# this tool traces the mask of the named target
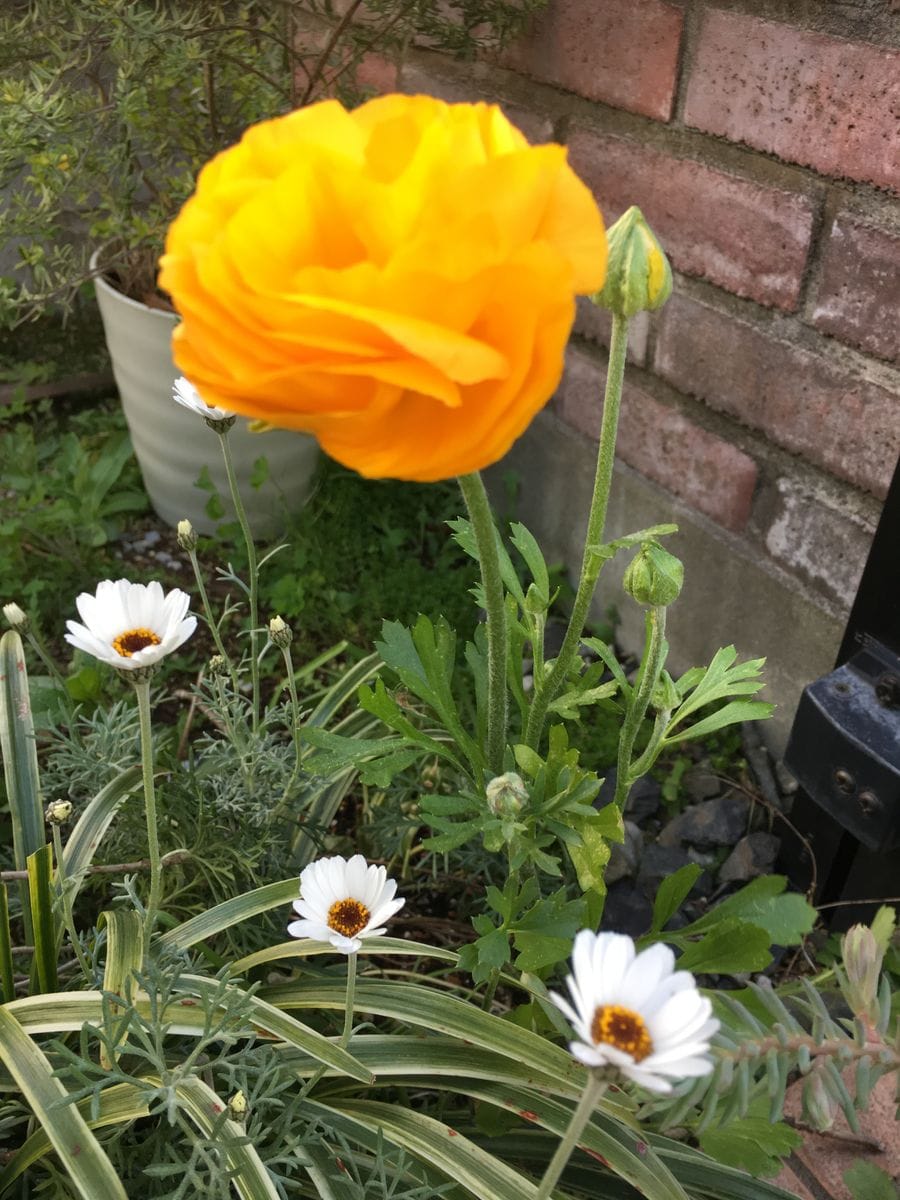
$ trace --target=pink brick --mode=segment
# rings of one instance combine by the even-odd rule
[[[900,362],[900,236],[868,226],[845,214],[838,217],[832,223],[824,256],[823,269],[813,321],[820,330],[885,359]]]
[[[658,0],[554,0],[536,20],[530,34],[503,55],[503,63],[538,79],[591,99],[664,121],[669,120],[674,97],[683,14],[677,6]]]
[[[355,68],[355,76],[356,82],[360,87],[380,93],[388,93],[397,90],[399,77],[398,65],[392,61],[379,54],[373,53],[366,53]]]
[[[682,296],[674,296],[663,311],[655,361],[657,372],[682,391],[699,397],[713,407],[766,434],[771,440],[837,476],[882,498],[886,493],[900,449],[900,396],[842,370],[814,352],[776,340],[763,330]]]
[[[638,204],[660,238],[674,265],[685,273],[703,277],[736,294],[788,310],[796,308],[812,231],[813,206],[806,196],[734,176],[692,160],[675,157],[629,141],[577,129],[568,137],[571,164],[593,191],[609,224],[632,204]]]
[[[704,13],[688,85],[684,118],[687,124],[809,166],[824,174],[867,181],[900,191],[900,51],[865,43],[848,41],[760,19],[751,14],[710,8]]]
[[[659,402],[635,385],[626,381],[620,417],[617,455],[628,465],[723,526],[736,532],[744,528],[749,518],[758,469],[752,459],[736,447],[690,421],[681,411]],[[596,440],[601,422],[604,373],[596,362],[576,348],[569,348],[557,411],[568,424]]]

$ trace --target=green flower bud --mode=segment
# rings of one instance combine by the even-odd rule
[[[269,636],[273,644],[282,649],[286,649],[290,646],[293,635],[290,627],[278,614],[269,620]]]
[[[672,275],[668,261],[652,231],[638,208],[631,206],[607,232],[609,252],[606,281],[602,289],[590,298],[593,303],[610,311],[619,316],[629,318],[642,311],[656,311],[665,303],[672,291]]]
[[[672,603],[679,595],[683,582],[683,563],[654,542],[642,543],[640,550],[626,569],[623,579],[623,586],[626,592],[641,605],[651,607],[663,607]]]
[[[187,552],[193,551],[196,547],[198,543],[198,539],[190,520],[184,519],[178,522],[177,529],[177,541],[179,546]]]
[[[12,629],[18,630],[21,633],[26,633],[30,625],[29,619],[26,613],[18,604],[12,602],[3,605],[3,613],[6,620]]]
[[[233,1120],[241,1122],[245,1121],[247,1116],[249,1107],[246,1097],[242,1090],[238,1090],[228,1101],[228,1115]]]
[[[490,780],[486,788],[486,796],[489,807],[493,813],[499,816],[509,817],[519,812],[523,805],[528,800],[528,791],[522,778],[516,772],[508,772]]]
[[[841,940],[842,957],[845,980],[843,987],[844,997],[856,1017],[867,1017],[869,1021],[877,1022],[879,1018],[878,990],[884,953],[873,932],[867,925],[857,924],[850,928]]]
[[[228,673],[228,666],[223,656],[217,654],[210,657],[207,666],[207,672],[212,677],[222,676]]]
[[[73,805],[71,801],[63,800],[58,800],[50,802],[45,812],[45,818],[50,824],[57,825],[62,825],[69,821],[73,810]]]

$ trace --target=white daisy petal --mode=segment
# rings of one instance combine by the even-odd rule
[[[648,1090],[663,1093],[673,1090],[670,1080],[707,1074],[712,1068],[708,1042],[718,1028],[709,1000],[700,994],[689,972],[675,970],[675,956],[667,947],[657,944],[638,954],[631,938],[622,935],[584,930],[577,934],[572,953],[572,973],[566,980],[572,1002],[555,992],[549,997],[568,1019],[580,1040],[570,1043],[570,1053],[589,1067],[609,1066],[617,1069],[622,1075]]]
[[[326,940],[341,953],[350,954],[359,951],[363,939],[385,934],[387,921],[396,914],[406,901],[402,898],[395,898],[396,884],[387,878],[384,867],[368,864],[362,855],[354,855],[348,860],[341,856],[329,856],[309,864],[300,874],[300,898],[293,903],[293,909],[303,919],[289,923],[288,932],[293,936]]]
[[[233,414],[216,406],[206,404],[194,385],[184,376],[177,378],[173,386],[173,398],[178,404],[203,417],[212,420],[226,420]]]
[[[177,588],[166,594],[158,580],[146,585],[121,579],[100,581],[94,594],[81,593],[74,602],[83,624],[69,620],[65,639],[70,644],[120,669],[134,670],[154,664],[183,644],[196,631],[196,617],[186,615],[191,598]]]

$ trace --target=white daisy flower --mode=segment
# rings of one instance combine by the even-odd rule
[[[83,593],[77,597],[76,606],[84,625],[69,619],[65,639],[72,645],[120,669],[133,670],[154,664],[183,644],[196,628],[197,618],[187,615],[191,597],[177,588],[165,594],[159,582],[154,581],[147,585],[120,579],[100,581],[95,594]]]
[[[658,943],[637,954],[632,939],[624,935],[583,930],[575,937],[572,960],[573,973],[566,978],[572,1003],[552,992],[550,997],[570,1021],[580,1041],[570,1042],[571,1054],[589,1067],[614,1067],[635,1082],[652,1091],[666,1093],[672,1090],[671,1080],[704,1075],[712,1070],[708,1044],[719,1027],[709,1000],[701,995],[690,972],[674,970],[676,957],[668,946]]]
[[[351,955],[360,949],[362,939],[385,933],[385,924],[405,903],[404,899],[395,899],[396,882],[388,879],[384,866],[369,865],[361,854],[347,860],[341,856],[326,857],[309,864],[300,874],[300,899],[292,906],[301,919],[288,924],[288,933],[295,937],[327,941],[337,950]]]
[[[173,384],[173,398],[177,403],[208,420],[217,421],[225,421],[233,418],[234,414],[216,406],[207,404],[202,398],[194,385],[186,377],[181,376]]]

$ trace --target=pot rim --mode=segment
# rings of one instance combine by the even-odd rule
[[[99,256],[102,248],[98,247],[91,255],[89,261],[89,267],[93,273],[93,282],[96,288],[102,289],[106,294],[113,296],[122,304],[129,306],[153,317],[160,318],[174,325],[179,322],[179,314],[160,308],[150,306],[129,297],[112,285],[98,268]]]

